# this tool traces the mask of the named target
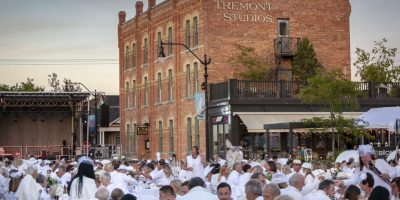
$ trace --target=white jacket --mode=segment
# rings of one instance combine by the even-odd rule
[[[198,186],[193,188],[186,194],[187,195],[182,196],[181,200],[218,200],[217,196],[210,193],[209,191],[202,187]]]

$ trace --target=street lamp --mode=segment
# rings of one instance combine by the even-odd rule
[[[211,62],[211,58],[207,58],[207,54],[204,54],[204,60],[200,59],[187,45],[181,43],[165,42],[161,41],[160,44],[160,51],[158,57],[159,57],[159,61],[163,62],[165,57],[164,49],[163,45],[172,45],[181,46],[185,47],[187,51],[191,53],[204,67],[204,81],[201,86],[202,90],[204,90],[205,94],[205,127],[206,135],[205,133],[206,147],[206,160],[209,160],[211,154],[210,151],[211,149],[210,144],[211,144],[209,140],[210,138],[209,134],[208,117],[208,78],[207,67]]]
[[[95,123],[95,138],[94,145],[96,145],[97,141],[97,105],[98,103],[97,98],[97,94],[98,92],[96,90],[93,92],[88,89],[83,83],[78,82],[74,82],[71,84],[79,85],[83,86],[90,94],[94,96],[94,105]],[[89,144],[89,118],[87,118],[87,141]],[[90,103],[88,98],[88,114],[89,116],[90,108]],[[89,153],[89,149],[87,149],[87,157]]]

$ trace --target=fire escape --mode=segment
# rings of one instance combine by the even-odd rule
[[[278,81],[282,80],[287,81],[291,81],[292,79],[291,66],[291,62],[293,59],[298,45],[300,41],[300,38],[288,37],[279,37],[275,39],[274,40],[275,61],[276,65],[276,80]]]

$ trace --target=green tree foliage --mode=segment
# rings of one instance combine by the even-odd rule
[[[357,97],[360,96],[360,92],[356,89],[356,85],[345,77],[343,73],[337,70],[333,71],[319,70],[315,76],[308,79],[308,82],[306,86],[300,90],[300,97],[304,102],[314,104],[319,104],[328,108],[330,112],[341,112],[345,109],[349,109],[353,110],[358,108],[358,104]]]
[[[60,81],[58,78],[58,75],[55,73],[53,73],[48,75],[48,84],[53,92],[81,92],[82,90],[78,84],[75,84],[69,79],[64,78],[63,80],[63,84],[61,86]]]
[[[318,104],[329,109],[330,115],[330,119],[326,119],[324,123],[329,122],[329,126],[331,129],[332,143],[335,144],[335,134],[332,129],[345,132],[350,138],[352,134],[366,134],[357,130],[349,131],[354,129],[354,125],[350,125],[351,121],[347,121],[342,118],[335,117],[335,113],[339,114],[346,109],[354,110],[359,107],[357,98],[360,94],[356,87],[355,83],[347,80],[342,72],[337,70],[333,71],[319,70],[315,76],[308,79],[308,82],[306,86],[300,90],[300,97],[304,102],[312,104]],[[332,151],[335,152],[335,145],[332,146]]]
[[[296,80],[306,80],[311,77],[312,77],[316,74],[318,70],[322,68],[321,64],[319,63],[314,49],[313,46],[310,41],[307,37],[304,37],[298,45],[296,52],[291,64],[292,66],[292,72]]]
[[[260,56],[256,54],[255,49],[256,48],[244,46],[239,44],[235,44],[234,46],[238,51],[238,53],[231,58],[232,65],[233,64],[238,64],[246,68],[245,69],[245,70],[235,73],[234,76],[239,79],[250,80],[265,80],[269,79],[270,73],[270,69],[268,66],[266,61]]]
[[[371,81],[379,84],[382,83],[389,83],[398,82],[400,77],[400,66],[395,64],[395,60],[397,48],[388,48],[386,45],[388,40],[384,38],[380,41],[374,41],[374,46],[371,53],[359,48],[356,48],[357,60],[352,64],[356,67],[357,71],[356,75],[359,75],[363,81]]]
[[[44,91],[44,87],[42,86],[38,86],[33,83],[34,79],[29,78],[28,77],[26,82],[15,83],[17,84],[13,85],[0,84],[0,91],[26,91],[31,92]]]

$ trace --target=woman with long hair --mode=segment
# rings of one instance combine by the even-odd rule
[[[192,148],[191,155],[187,156],[187,165],[186,170],[193,172],[191,177],[203,177],[204,169],[201,158],[198,146],[193,146]]]
[[[360,158],[360,166],[355,172],[351,179],[335,181],[336,186],[344,185],[347,186],[349,185],[358,184],[362,181],[361,176],[362,173],[370,173],[373,177],[375,185],[379,185],[385,187],[389,192],[391,189],[390,184],[390,180],[396,177],[397,173],[385,160],[381,159],[376,159],[374,155],[376,150],[370,145],[360,145],[358,149],[359,154]]]
[[[95,198],[95,194],[97,190],[95,180],[94,166],[92,161],[90,158],[86,157],[82,157],[79,159],[78,166],[78,171],[76,175],[74,177],[69,185],[68,190],[68,194],[69,192],[70,199],[93,199]]]
[[[305,162],[302,165],[302,169],[304,174],[305,180],[305,185],[312,184],[314,182],[315,178],[313,174],[312,173],[313,169],[312,164]]]

